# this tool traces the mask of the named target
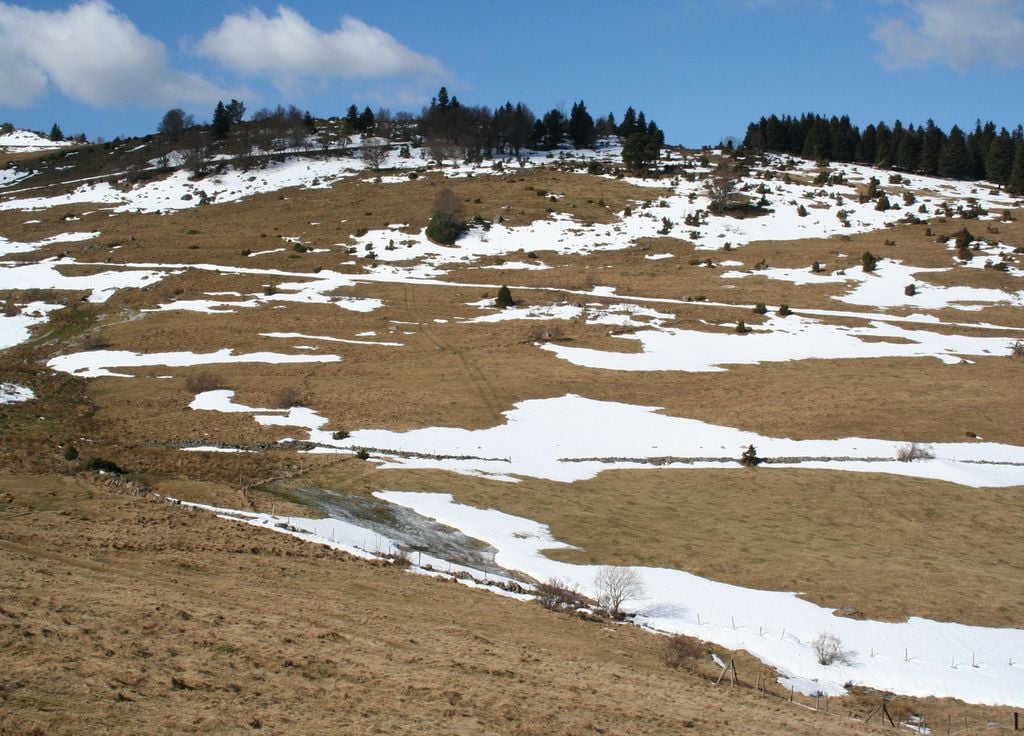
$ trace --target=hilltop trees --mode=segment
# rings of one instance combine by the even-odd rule
[[[593,148],[599,137],[618,134],[624,138],[638,134],[646,137],[634,142],[632,150],[633,167],[638,171],[659,158],[664,136],[653,122],[648,123],[643,113],[628,108],[623,126],[616,126],[613,113],[594,121],[583,100],[573,103],[568,117],[561,107],[553,108],[538,118],[525,103],[507,101],[492,112],[489,108],[464,105],[443,86],[429,106],[423,109],[416,132],[425,139],[436,158],[448,158],[460,154],[468,159],[487,157],[495,152],[518,155],[525,146],[538,150],[553,150],[568,143],[577,148]],[[353,115],[354,105],[349,111],[349,116]]]
[[[947,134],[930,119],[922,126],[906,125],[897,119],[891,126],[884,122],[867,125],[861,132],[846,116],[827,118],[809,113],[798,117],[764,117],[748,126],[743,149],[787,153],[823,161],[853,162],[892,168],[907,172],[961,179],[984,179],[1010,187],[1017,145],[1024,140],[1024,128],[1018,126],[1014,131],[1000,130],[991,122],[984,124],[978,121],[970,133],[954,125]]]

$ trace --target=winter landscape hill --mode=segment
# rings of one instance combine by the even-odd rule
[[[221,137],[215,129],[62,146],[17,129],[0,138],[0,556],[5,585],[0,610],[0,733],[303,731],[307,733],[841,733],[901,725],[958,734],[1012,726],[1024,703],[1024,428],[1020,421],[1024,364],[1024,199],[1007,186],[768,151],[765,147],[663,148],[655,125],[637,137],[606,134],[584,145],[455,147],[400,123],[357,134],[342,119],[308,120],[298,135],[243,122]]]

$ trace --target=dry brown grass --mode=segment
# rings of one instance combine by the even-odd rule
[[[105,731],[144,733],[350,733],[523,734],[600,732],[614,734],[738,733],[837,734],[863,730],[841,717],[814,713],[740,688],[710,688],[703,679],[665,668],[659,660],[663,639],[628,627],[608,627],[340,555],[270,532],[260,531],[146,498],[119,496],[81,481],[50,477],[0,476],[0,569],[6,586],[0,616],[0,732],[70,734]],[[748,659],[738,657],[742,673],[760,671]]]
[[[649,565],[682,569],[712,579],[755,588],[801,592],[806,599],[831,608],[853,608],[869,619],[902,620],[911,615],[989,626],[1015,626],[1024,616],[1024,606],[1016,592],[1024,581],[1017,561],[1024,558],[1024,544],[1018,532],[1023,523],[1024,487],[975,490],[946,483],[884,475],[780,469],[610,471],[573,485],[526,478],[514,486],[437,472],[357,470],[348,464],[312,472],[295,483],[360,493],[386,488],[453,493],[457,501],[526,517],[548,524],[555,538],[581,548],[549,553],[554,558],[577,563]]]
[[[833,299],[840,286],[797,286],[760,277],[723,281],[720,269],[690,266],[693,257],[800,268],[819,260],[829,270],[857,265],[864,250],[924,267],[950,267],[954,256],[934,238],[964,223],[935,221],[919,225],[830,240],[755,243],[728,253],[697,251],[684,240],[655,237],[622,251],[563,257],[534,247],[550,271],[482,271],[497,257],[451,271],[454,286],[362,284],[338,294],[382,298],[386,307],[365,315],[326,305],[265,306],[233,314],[141,313],[142,309],[219,290],[255,294],[288,278],[186,271],[147,289],[121,292],[105,305],[82,304],[73,293],[35,342],[0,355],[2,373],[32,385],[40,400],[0,408],[2,467],[37,472],[72,469],[59,450],[69,440],[150,480],[163,492],[236,507],[290,504],[289,487],[310,484],[363,493],[384,487],[455,492],[458,500],[544,521],[556,537],[583,547],[565,559],[670,566],[745,586],[800,591],[821,605],[854,607],[869,617],[896,619],[912,614],[985,625],[1017,626],[1024,615],[1018,596],[1022,489],[980,490],[891,476],[789,470],[616,472],[570,486],[535,480],[511,486],[440,473],[381,471],[355,459],[278,451],[244,455],[190,454],[163,446],[178,441],[250,444],[296,435],[293,428],[258,426],[249,416],[190,411],[189,369],[140,368],[132,379],[79,380],[38,370],[45,359],[70,350],[82,334],[97,334],[120,350],[293,351],[302,343],[345,360],[304,366],[228,365],[211,368],[245,405],[268,408],[282,391],[296,391],[335,428],[494,427],[517,401],[576,393],[590,398],[664,407],[665,413],[796,439],[856,436],[964,442],[967,434],[1024,446],[1018,406],[1019,373],[1004,355],[950,366],[933,359],[810,361],[735,367],[718,374],[628,373],[577,368],[530,344],[535,323],[457,324],[501,280],[526,304],[621,302],[568,292],[613,285],[619,294],[682,300],[699,295],[744,309],[693,303],[654,305],[682,329],[731,330],[737,318],[759,323],[746,304],[857,310]],[[0,681],[0,693],[17,704],[13,729],[94,730],[110,706],[123,730],[166,730],[166,714],[194,707],[193,731],[244,729],[256,712],[270,730],[293,731],[312,701],[335,730],[402,732],[668,732],[691,720],[700,732],[753,732],[756,718],[700,688],[681,687],[658,664],[660,648],[628,632],[630,645],[603,652],[608,634],[567,619],[551,626],[513,604],[351,562],[340,563],[292,542],[132,500],[110,499],[48,479],[21,478],[10,490],[28,489],[31,513],[1,517],[3,554],[20,622],[36,635],[11,637],[0,654],[20,675]],[[328,190],[296,190],[166,215],[85,215],[72,229],[103,231],[98,242],[56,244],[24,258],[42,258],[64,250],[88,265],[67,272],[90,274],[113,262],[211,263],[309,273],[323,267],[359,274],[368,261],[342,266],[351,234],[395,223],[423,228],[437,187],[452,186],[472,215],[519,224],[564,211],[585,222],[607,222],[626,205],[661,194],[621,182],[544,170],[451,181],[432,175],[398,186],[347,180]],[[0,232],[10,239],[37,240],[70,229],[63,216],[92,208],[76,205],[32,214],[0,212]],[[570,321],[555,324],[570,344],[629,353],[639,347],[608,328]],[[759,732],[828,732],[829,724],[771,706]],[[956,268],[921,281],[1003,288],[1016,282],[1000,272]],[[935,311],[943,320],[1024,326],[1020,309],[994,305],[979,312]],[[260,337],[261,332],[292,332],[348,339],[370,330],[401,348]],[[999,224],[1001,242],[1024,243],[1021,212],[1016,222]],[[297,253],[284,238],[293,235],[330,253]],[[271,591],[265,609],[249,601],[253,587]],[[227,489],[260,482],[273,496]],[[410,623],[410,607],[423,601],[425,619]],[[485,647],[464,646],[474,633],[492,640]],[[241,253],[279,247],[285,252],[251,258]],[[452,627],[450,611],[466,608],[466,621]],[[578,714],[566,706],[567,691],[582,700]],[[62,726],[53,709],[81,714]],[[672,252],[673,260],[647,261],[651,252]],[[347,637],[326,645],[313,631]],[[197,690],[170,689],[171,675]],[[537,192],[565,194],[555,204]]]

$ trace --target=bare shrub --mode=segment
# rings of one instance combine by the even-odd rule
[[[301,390],[294,387],[287,387],[278,391],[274,397],[274,408],[281,409],[289,409],[293,407],[301,407],[306,405],[306,400]]]
[[[449,187],[439,191],[434,204],[432,215],[425,232],[426,236],[433,242],[445,245],[451,245],[466,231],[465,214],[461,201]]]
[[[20,310],[15,302],[12,298],[4,303],[2,312],[4,316],[13,317],[20,315]]]
[[[640,598],[645,594],[645,589],[642,579],[635,569],[626,567],[602,566],[597,572],[594,579],[594,587],[599,605],[610,613],[612,617],[617,618],[621,616],[620,609],[625,600]]]
[[[584,598],[577,589],[565,581],[557,578],[552,578],[545,582],[537,583],[534,587],[537,602],[547,610],[567,612],[573,611],[585,606],[586,602]]]
[[[221,390],[226,388],[226,382],[223,377],[218,374],[207,371],[203,371],[198,373],[192,374],[186,377],[185,382],[186,388],[191,392],[195,394],[216,390]]]
[[[751,444],[743,452],[739,461],[742,466],[749,467],[755,467],[763,461],[757,454],[755,447]]]
[[[380,169],[387,160],[390,150],[389,146],[383,145],[365,145],[361,151],[361,157],[366,165],[376,171]]]
[[[706,656],[706,651],[699,640],[681,635],[675,635],[667,639],[662,655],[663,662],[669,667],[694,672],[698,669],[701,662]]]
[[[841,641],[838,636],[830,632],[820,632],[810,643],[814,651],[818,663],[827,666],[837,662],[844,663],[848,660]]]
[[[719,214],[728,210],[733,204],[735,191],[741,180],[741,175],[736,162],[731,159],[727,158],[719,162],[709,180],[705,183],[705,187],[711,200],[710,211]]]
[[[541,343],[556,341],[562,339],[563,335],[561,326],[557,324],[550,324],[548,325],[534,325],[529,331],[527,338],[528,342]]]
[[[109,348],[111,344],[108,340],[100,335],[94,333],[90,333],[83,336],[81,340],[81,346],[87,350],[101,350]]]
[[[916,460],[933,459],[935,456],[930,447],[913,442],[912,443],[900,446],[897,450],[896,459],[901,462],[911,462]]]
[[[1024,341],[1018,339],[1012,344],[1011,349],[1011,357],[1016,358],[1024,358]]]

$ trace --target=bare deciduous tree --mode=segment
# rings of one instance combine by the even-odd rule
[[[642,579],[635,569],[627,567],[604,566],[599,569],[594,578],[594,587],[598,603],[615,617],[619,617],[621,605],[628,599],[642,598],[645,593],[645,589]]]
[[[388,145],[374,145],[368,143],[361,148],[361,158],[369,167],[376,171],[379,170],[387,159],[390,149]]]
[[[740,173],[736,164],[731,158],[725,158],[720,161],[712,175],[705,185],[711,200],[711,211],[719,213],[727,211],[732,203],[732,199],[740,181]]]

